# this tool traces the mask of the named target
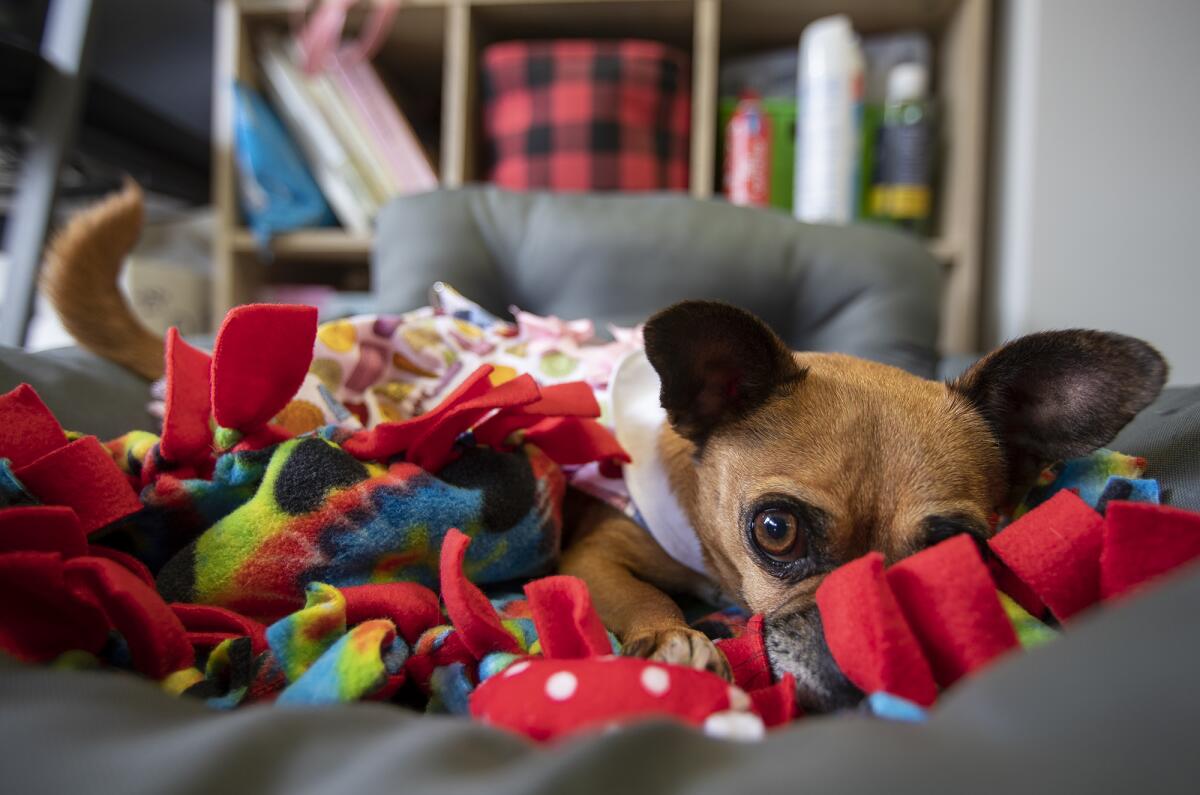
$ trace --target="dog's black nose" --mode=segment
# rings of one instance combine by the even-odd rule
[[[825,639],[819,609],[814,605],[794,612],[766,618],[764,625],[764,639],[769,662],[774,676],[778,678],[790,672],[796,679],[798,704],[807,712],[823,713],[858,705],[864,694],[848,680],[834,661]]]

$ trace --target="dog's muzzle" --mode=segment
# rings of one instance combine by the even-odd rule
[[[791,613],[767,618],[764,624],[764,638],[768,658],[774,677],[779,678],[785,673],[791,673],[796,679],[798,704],[807,712],[829,712],[858,704],[863,699],[863,693],[846,678],[834,660],[826,643],[819,610],[813,605]]]

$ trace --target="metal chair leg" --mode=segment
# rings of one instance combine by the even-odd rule
[[[0,344],[23,347],[31,318],[43,248],[51,219],[60,169],[75,132],[86,81],[87,52],[93,0],[51,0],[40,50],[43,61],[34,95],[28,126],[30,141],[26,151],[6,227],[3,248],[9,259],[3,307],[0,317]]]

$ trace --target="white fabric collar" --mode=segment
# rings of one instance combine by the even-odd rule
[[[645,528],[672,558],[696,572],[707,575],[699,539],[672,490],[659,447],[660,433],[667,420],[665,411],[660,404],[660,379],[642,350],[629,353],[617,366],[611,388],[613,419],[617,439],[633,460],[623,468],[624,480]]]

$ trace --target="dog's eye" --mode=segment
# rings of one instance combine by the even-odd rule
[[[755,518],[753,528],[753,539],[756,546],[769,557],[775,560],[785,562],[795,561],[807,555],[807,543],[798,518],[794,513],[785,509],[774,508],[760,511]]]

